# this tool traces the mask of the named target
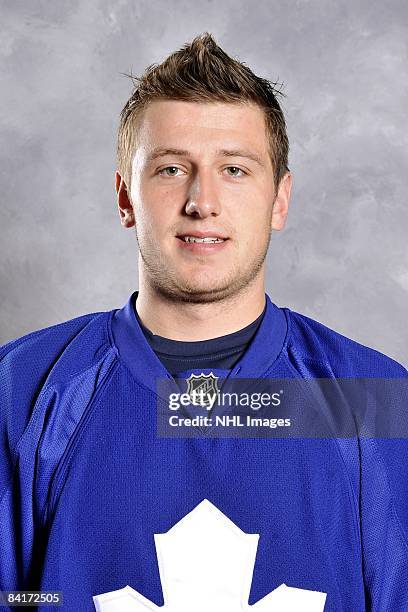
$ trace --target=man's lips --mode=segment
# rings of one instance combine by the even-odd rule
[[[176,236],[179,242],[180,247],[187,251],[194,253],[207,254],[215,253],[223,249],[226,245],[229,239],[228,237],[216,231],[212,232],[211,231],[203,232],[195,231],[190,233],[187,232]],[[195,242],[194,238],[201,239],[206,239],[213,238],[218,240],[216,242],[206,241]],[[186,238],[190,238],[192,240],[186,240]]]
[[[226,240],[228,239],[228,236],[218,231],[194,231],[190,232],[186,232],[177,234],[176,238],[177,237],[183,240],[187,237],[200,238],[198,239],[210,238],[214,238]]]

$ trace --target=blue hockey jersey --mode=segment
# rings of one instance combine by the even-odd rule
[[[406,439],[347,438],[215,437],[166,437],[157,435],[157,379],[172,379],[143,335],[134,310],[135,293],[121,310],[91,314],[33,333],[5,345],[0,352],[1,413],[0,500],[0,590],[62,591],[62,610],[69,612],[162,610],[166,612],[237,612],[243,610],[258,612],[408,612],[408,444]],[[406,379],[408,372],[392,359],[352,341],[305,316],[277,306],[266,296],[266,313],[252,343],[232,371],[213,371],[213,375],[241,379],[257,378],[302,379],[356,377]]]

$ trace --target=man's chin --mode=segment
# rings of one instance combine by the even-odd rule
[[[166,284],[160,287],[156,287],[162,295],[181,302],[196,303],[207,303],[216,302],[227,298],[234,294],[234,285],[230,283],[181,283],[171,286]]]

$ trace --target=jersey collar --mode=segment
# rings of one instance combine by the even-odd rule
[[[157,394],[157,379],[167,379],[174,380],[150,346],[137,319],[135,312],[135,303],[139,292],[135,291],[130,297],[124,307],[113,312],[111,323],[112,337],[120,358],[138,381]],[[265,293],[266,307],[265,314],[258,330],[244,354],[232,370],[229,376],[231,378],[261,378],[267,376],[270,370],[285,346],[288,327],[284,310],[278,307],[270,300],[269,296]]]

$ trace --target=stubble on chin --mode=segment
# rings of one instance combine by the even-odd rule
[[[146,279],[153,290],[159,295],[172,302],[203,304],[231,300],[242,292],[248,291],[260,272],[268,251],[271,236],[270,232],[264,248],[245,270],[236,264],[233,269],[222,278],[212,278],[204,272],[199,272],[191,278],[186,278],[179,274],[175,268],[170,265],[168,260],[163,253],[151,244],[143,244],[142,249],[139,239],[137,241]]]

